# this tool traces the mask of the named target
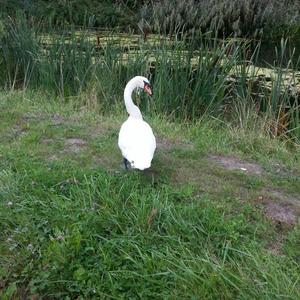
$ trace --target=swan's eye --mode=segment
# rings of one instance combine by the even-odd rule
[[[152,95],[152,90],[150,84],[144,81],[144,91],[150,95],[151,97]]]

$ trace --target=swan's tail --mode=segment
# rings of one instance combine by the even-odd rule
[[[145,163],[141,164],[138,164],[134,163],[132,167],[140,170],[144,170],[151,167],[151,162],[150,162],[146,164]]]
[[[139,155],[135,155],[134,157],[135,158],[130,161],[131,165],[131,167],[136,169],[143,170],[151,167],[151,162],[153,157],[153,153],[152,155],[148,155],[147,157]]]

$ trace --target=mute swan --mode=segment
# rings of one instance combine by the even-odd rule
[[[122,153],[124,160],[125,168],[128,169],[128,164],[132,168],[143,170],[150,167],[156,146],[156,141],[151,127],[144,121],[140,110],[133,102],[131,96],[134,89],[141,88],[151,96],[152,92],[150,84],[147,78],[140,76],[136,76],[129,81],[126,86],[124,92],[124,98],[126,109],[129,115],[128,119],[122,124],[119,134],[118,145]]]

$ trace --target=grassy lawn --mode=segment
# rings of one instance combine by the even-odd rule
[[[153,128],[158,144],[152,168],[144,172],[126,172],[121,165],[122,158],[117,145],[118,130],[127,116],[122,105],[115,114],[101,115],[83,107],[75,108],[71,103],[62,103],[42,94],[30,92],[1,92],[0,98],[0,299],[238,299],[300,299],[300,155],[299,146],[263,136],[254,131],[240,130],[214,119],[205,119],[195,124],[175,123],[162,116],[146,118]]]

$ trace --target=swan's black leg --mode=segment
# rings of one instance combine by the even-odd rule
[[[125,164],[125,169],[128,170],[128,160],[125,158],[123,158],[124,166]]]

